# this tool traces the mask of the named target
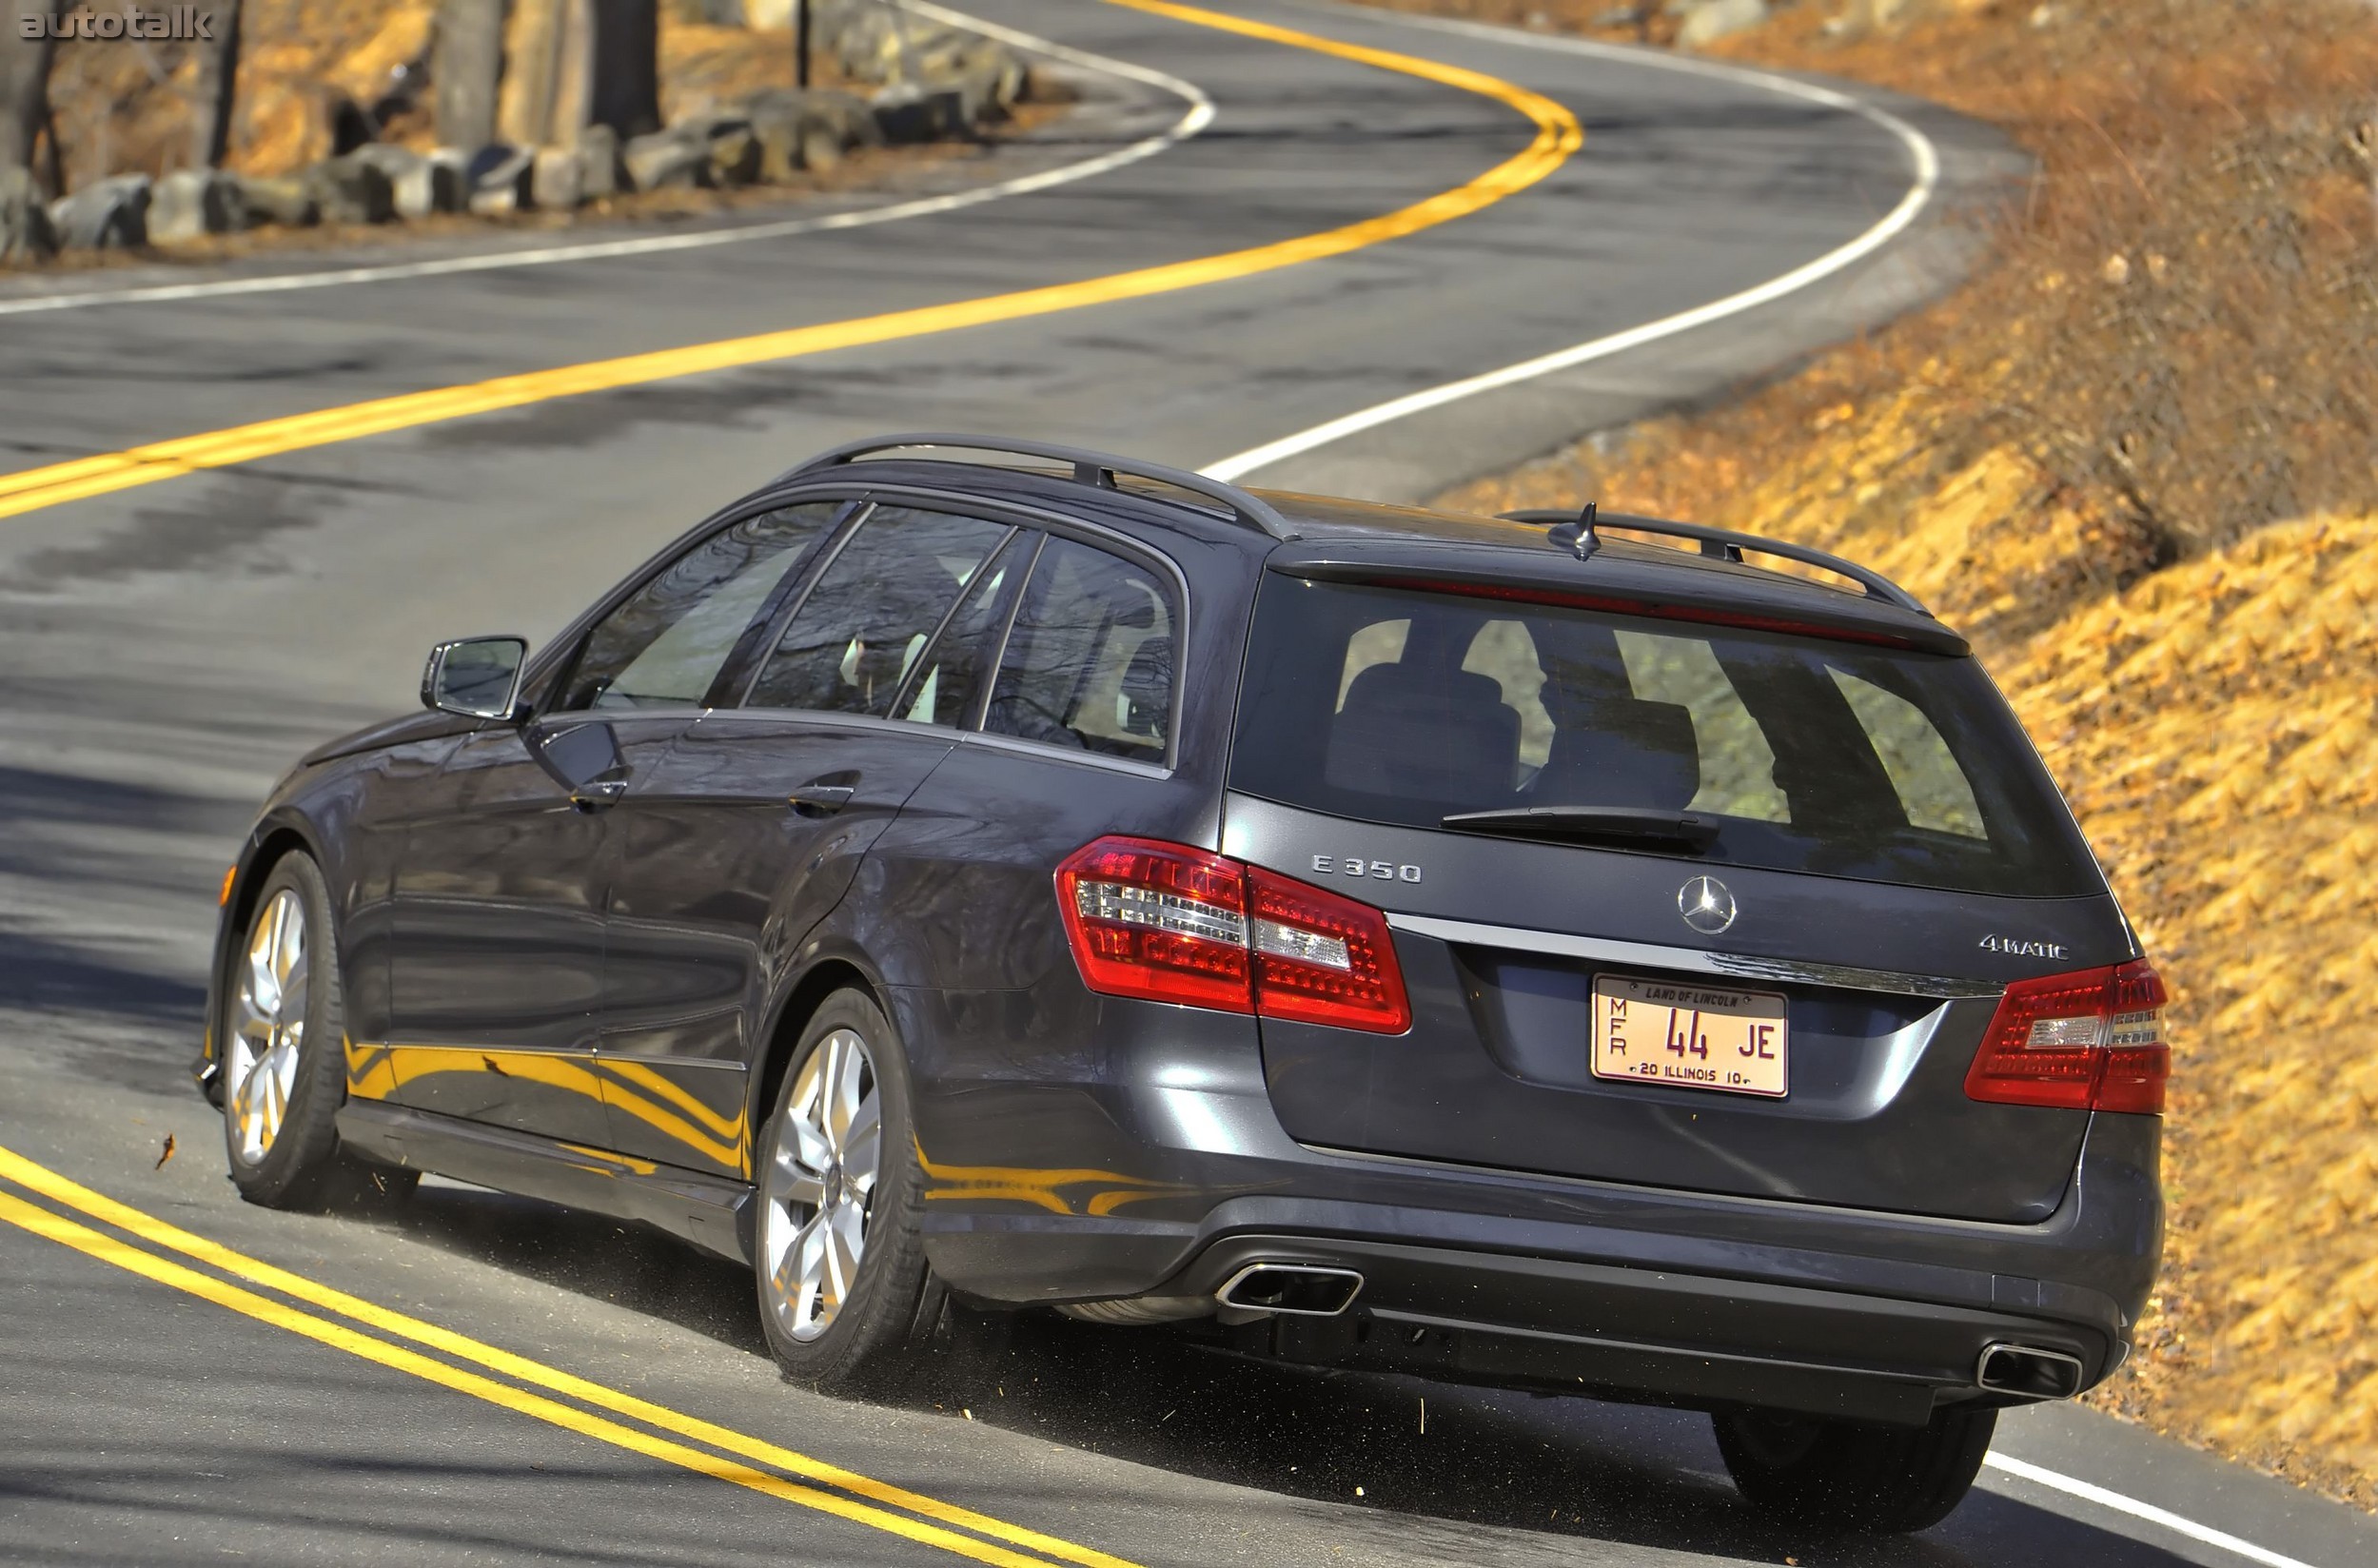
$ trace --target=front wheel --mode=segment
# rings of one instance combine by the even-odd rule
[[[883,1011],[863,992],[846,990],[828,997],[805,1028],[761,1139],[755,1263],[760,1317],[771,1350],[790,1379],[815,1387],[835,1389],[880,1384],[906,1369],[940,1325],[947,1303],[925,1261],[919,1223],[923,1179],[916,1156],[905,1052]]]
[[[1951,1409],[1936,1411],[1928,1424],[1918,1428],[1874,1427],[1769,1411],[1728,1412],[1713,1416],[1720,1454],[1740,1494],[1759,1511],[1811,1529],[1843,1533],[1901,1533],[1921,1530],[1942,1519],[1962,1500],[1976,1476],[1995,1431],[1996,1409]]]

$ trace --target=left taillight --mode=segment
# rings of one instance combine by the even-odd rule
[[[2004,993],[1966,1079],[1967,1094],[1976,1101],[2146,1114],[2163,1111],[2171,1054],[2161,1028],[2167,990],[2152,965],[2142,959],[2117,966],[2017,981]]]
[[[1056,869],[1056,889],[1069,942],[1085,983],[1092,991],[1376,1032],[1400,1033],[1410,1026],[1410,1008],[1385,915],[1366,904],[1209,852],[1160,841],[1110,835],[1074,852]]]

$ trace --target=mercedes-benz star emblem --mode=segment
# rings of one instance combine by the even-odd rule
[[[1678,907],[1685,922],[1698,931],[1711,935],[1721,933],[1731,927],[1738,914],[1734,897],[1724,884],[1712,876],[1699,875],[1685,882],[1678,894]]]

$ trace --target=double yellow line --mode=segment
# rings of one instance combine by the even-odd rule
[[[0,476],[0,518],[321,445],[577,396],[1168,293],[1335,257],[1444,224],[1489,206],[1548,176],[1582,145],[1582,129],[1568,108],[1538,93],[1477,71],[1165,0],[1105,0],[1169,19],[1295,48],[1469,91],[1509,106],[1536,125],[1528,147],[1461,186],[1366,221],[1268,245],[1061,284],[520,374],[265,421]]]
[[[1044,1568],[1065,1562],[1084,1568],[1135,1568],[1123,1558],[893,1485],[617,1390],[408,1316],[254,1259],[108,1197],[0,1147],[0,1220],[114,1266],[356,1357],[631,1452],[967,1558],[1006,1568]],[[29,1201],[19,1191],[46,1199],[53,1207]]]

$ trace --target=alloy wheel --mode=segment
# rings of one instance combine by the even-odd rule
[[[262,1162],[281,1131],[296,1084],[309,999],[308,944],[305,903],[295,889],[276,892],[253,926],[235,989],[234,1014],[225,1055],[225,1104],[234,1148],[244,1165]]]
[[[812,1342],[826,1332],[849,1300],[866,1248],[869,1211],[880,1168],[880,1099],[875,1065],[864,1038],[851,1029],[836,1029],[822,1038],[804,1061],[779,1117],[764,1174],[760,1237],[771,1307],[782,1330],[796,1342]]]

